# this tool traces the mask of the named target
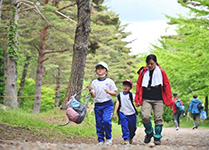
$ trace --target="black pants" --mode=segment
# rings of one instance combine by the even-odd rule
[[[176,127],[179,127],[180,125],[180,115],[182,114],[178,113],[174,113],[174,122]]]

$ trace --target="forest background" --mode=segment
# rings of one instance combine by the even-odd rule
[[[61,1],[56,0],[48,1],[23,1],[0,0],[0,7],[0,81],[0,103],[8,106],[12,108],[18,108],[28,113],[42,113],[53,110],[56,107],[65,109],[66,100],[73,92],[67,92],[74,88],[77,93],[80,89],[71,85],[69,79],[72,72],[73,57],[76,33],[77,17],[77,6],[75,0]],[[205,0],[184,1],[179,1],[182,6],[190,9],[191,13],[188,17],[181,16],[177,17],[167,16],[169,23],[177,26],[177,35],[162,36],[159,40],[161,46],[153,45],[153,49],[149,53],[157,54],[158,62],[167,74],[172,88],[172,92],[176,92],[183,101],[187,110],[193,94],[198,94],[200,99],[205,103],[205,109],[208,114],[208,106],[209,82],[208,78],[209,62],[209,26],[208,22],[209,12],[209,2]],[[109,71],[108,76],[114,80],[120,92],[122,89],[122,81],[127,78],[132,79],[134,83],[132,92],[135,92],[135,87],[138,76],[137,71],[140,67],[145,65],[146,52],[139,55],[130,55],[130,47],[126,46],[133,41],[128,42],[123,40],[131,34],[124,31],[127,25],[122,25],[119,16],[109,9],[104,4],[105,0],[92,0],[90,4],[91,14],[91,32],[89,35],[88,48],[85,65],[85,72],[82,84],[82,87],[89,85],[92,80],[96,78],[95,73],[95,64],[101,61],[107,62],[109,66]],[[172,112],[169,108],[165,107],[163,118],[165,122],[171,122],[173,118]],[[13,70],[13,76],[16,72],[16,78],[7,76],[8,70],[8,58],[12,58],[11,60],[16,71]],[[8,83],[12,88],[16,88],[16,94],[9,92]],[[86,94],[84,91],[79,99],[84,103]],[[38,108],[34,106],[38,98],[40,107]],[[17,100],[17,104],[13,103]],[[93,98],[90,102],[93,103]],[[16,12],[18,10],[18,17]]]

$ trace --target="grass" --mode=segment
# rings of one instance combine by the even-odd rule
[[[84,121],[80,124],[70,123],[69,125],[62,127],[58,126],[58,124],[62,124],[62,122],[66,122],[65,115],[65,111],[59,111],[56,109],[43,113],[37,114],[33,114],[25,112],[22,110],[16,110],[18,111],[10,110],[6,111],[0,110],[0,123],[2,123],[10,125],[14,128],[18,128],[19,127],[27,129],[31,131],[36,135],[41,136],[46,136],[50,138],[57,138],[52,136],[54,136],[54,132],[63,135],[70,135],[66,138],[86,137],[87,138],[96,138],[96,132],[95,121],[93,113],[87,113],[87,115]],[[121,135],[121,127],[115,123],[113,123],[112,126],[112,131],[113,136],[118,137],[118,135]],[[67,136],[63,136],[64,140],[66,137]]]

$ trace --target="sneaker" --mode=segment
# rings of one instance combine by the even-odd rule
[[[152,137],[153,137],[153,133],[149,134],[148,134],[145,136],[144,143],[149,143],[150,142]]]
[[[129,145],[129,141],[125,140],[124,143],[124,145]]]
[[[107,139],[106,141],[106,145],[111,146],[112,144],[112,139]]]
[[[198,127],[194,126],[192,128],[193,130]]]
[[[176,131],[180,130],[179,129],[179,127],[176,127]]]
[[[99,142],[97,145],[101,145],[99,146],[104,145],[104,141]]]
[[[129,144],[132,144],[133,143],[133,139],[132,138],[129,142]]]
[[[161,145],[161,142],[159,138],[154,138],[154,144],[157,145]]]

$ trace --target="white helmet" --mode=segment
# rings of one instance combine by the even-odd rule
[[[104,62],[100,61],[102,62],[100,62],[97,64],[96,64],[95,68],[98,68],[96,67],[100,65],[107,69],[108,72],[108,65]]]

